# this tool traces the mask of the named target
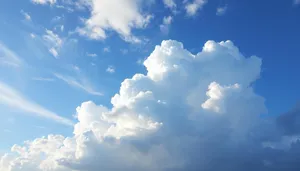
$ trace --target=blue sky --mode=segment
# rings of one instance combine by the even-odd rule
[[[21,144],[26,140],[30,140],[50,134],[59,134],[66,137],[73,136],[73,124],[77,123],[76,108],[86,101],[92,101],[96,104],[105,106],[110,109],[117,106],[111,103],[111,98],[120,91],[120,85],[126,78],[130,78],[137,73],[148,74],[143,62],[154,50],[156,45],[160,45],[162,41],[171,39],[183,43],[185,49],[194,54],[201,52],[204,45],[209,39],[217,42],[231,40],[239,50],[241,54],[247,57],[254,55],[259,57],[262,61],[261,72],[258,80],[250,81],[255,93],[264,97],[267,111],[260,113],[275,117],[293,108],[299,99],[300,87],[299,73],[300,51],[299,45],[300,33],[300,1],[286,0],[267,0],[263,1],[255,0],[248,1],[228,0],[162,1],[158,0],[140,1],[136,0],[103,4],[109,5],[103,7],[97,4],[96,0],[85,1],[51,0],[1,0],[0,5],[0,106],[1,113],[0,128],[0,136],[6,139],[0,143],[0,155],[9,151],[14,144]],[[238,70],[234,72],[244,72]]]

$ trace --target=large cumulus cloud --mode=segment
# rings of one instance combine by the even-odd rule
[[[282,132],[279,125],[286,125],[289,119],[280,119],[276,122],[272,119],[263,119],[259,115],[267,112],[264,103],[264,98],[255,93],[251,85],[260,77],[262,60],[256,56],[246,57],[241,54],[238,49],[231,41],[219,42],[210,41],[206,42],[201,52],[193,54],[184,48],[182,43],[176,41],[168,40],[157,46],[144,63],[148,74],[137,74],[122,82],[119,93],[112,97],[111,102],[113,106],[111,109],[101,105],[97,105],[90,101],[82,103],[76,110],[78,122],[74,127],[74,137],[64,137],[60,135],[52,135],[25,142],[22,146],[14,145],[9,153],[1,157],[0,171],[39,171],[43,170],[56,171],[69,171],[73,170],[88,171],[138,171],[197,170],[201,169],[209,171],[222,170],[228,171],[255,170],[296,170],[300,168],[296,162],[299,158],[294,151],[300,149],[296,134],[290,135],[291,129],[286,126]],[[288,148],[279,148],[281,143],[286,143]]]

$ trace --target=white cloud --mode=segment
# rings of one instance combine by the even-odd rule
[[[103,52],[110,52],[110,47],[104,47],[103,50]]]
[[[175,4],[174,0],[163,0],[163,2],[165,5],[167,7],[173,10],[176,8],[176,2]]]
[[[94,53],[86,53],[87,56],[92,57],[97,57],[98,55]]]
[[[50,48],[49,51],[55,58],[58,58],[58,53],[56,49],[54,48]]]
[[[31,16],[27,13],[22,10],[21,9],[21,13],[24,17],[26,19],[24,20],[31,21]]]
[[[300,0],[294,0],[294,4],[298,5],[299,3],[300,5]]]
[[[146,74],[136,74],[131,78],[125,79],[121,84],[120,91],[111,98],[112,109],[89,101],[85,102],[76,108],[78,122],[74,127],[74,136],[68,138],[58,135],[51,135],[26,142],[23,146],[13,145],[11,153],[3,155],[0,164],[0,170],[39,171],[45,170],[58,171],[68,171],[77,170],[96,171],[100,170],[107,171],[167,171],[172,170],[181,171],[202,169],[207,171],[224,170],[238,171],[265,170],[285,170],[292,167],[299,168],[299,144],[294,144],[294,148],[289,151],[280,151],[262,147],[265,140],[280,140],[277,130],[267,123],[274,120],[263,119],[260,115],[265,112],[264,98],[256,94],[252,86],[260,75],[262,60],[256,56],[246,57],[241,54],[239,50],[231,41],[219,42],[210,41],[206,42],[200,53],[193,54],[184,48],[182,43],[169,40],[161,42],[144,62],[147,70]],[[268,132],[269,127],[272,131]]]
[[[59,74],[55,73],[54,76],[59,79],[63,81],[69,85],[74,87],[77,88],[81,89],[92,95],[102,96],[104,94],[102,93],[97,91],[92,88],[87,81],[83,80],[76,80],[76,79],[72,77],[66,76]]]
[[[64,29],[64,25],[61,25],[60,28],[60,29],[63,33]]]
[[[169,32],[171,22],[172,24],[173,18],[172,16],[167,16],[169,17],[164,17],[163,20],[163,24],[160,25],[160,28],[161,32],[165,33],[166,34],[170,33]]]
[[[216,16],[217,14],[217,16],[221,16],[225,14],[227,10],[228,6],[227,8],[227,4],[226,6],[217,8]]]
[[[195,0],[191,3],[187,3],[185,6],[186,12],[188,16],[193,16],[197,14],[198,10],[200,10],[207,2],[207,0]]]
[[[47,47],[49,48],[49,52],[56,58],[58,58],[59,54],[59,51],[63,44],[63,42],[62,38],[60,38],[57,34],[56,35],[53,31],[49,30],[46,29],[46,33],[47,34],[43,35],[43,38]]]
[[[0,41],[0,65],[15,67],[19,67],[23,65],[24,63],[20,57],[14,52],[2,43]]]
[[[108,69],[107,67],[106,72],[110,73],[114,73],[115,72],[115,68],[112,66],[108,66]]]
[[[36,36],[36,35],[32,33],[31,32],[30,37],[34,39]]]
[[[17,109],[23,112],[29,113],[39,117],[41,117],[52,120],[59,123],[67,125],[73,125],[72,121],[66,118],[62,117],[55,113],[46,109],[43,107],[33,102],[26,98],[20,93],[16,90],[5,84],[0,82],[0,104],[5,105],[14,109]]]
[[[84,21],[85,26],[77,29],[78,33],[87,37],[91,39],[100,40],[107,39],[107,34],[105,33],[109,30],[112,30],[118,33],[125,41],[133,43],[138,43],[141,41],[132,34],[132,29],[142,29],[146,27],[151,20],[152,16],[144,13],[143,14],[141,9],[143,1],[137,0],[124,0],[120,1],[102,0],[90,0],[83,3],[88,5],[91,12],[91,17]]]
[[[32,80],[37,81],[41,81],[52,82],[56,80],[54,78],[40,77],[33,77]]]
[[[167,16],[169,17],[164,17],[163,20],[163,24],[167,25],[171,24],[172,20],[173,20],[172,16]]]
[[[31,0],[32,3],[37,4],[45,5],[48,4],[52,5],[56,3],[56,0]]]

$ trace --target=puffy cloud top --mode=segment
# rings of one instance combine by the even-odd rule
[[[51,135],[31,141],[26,141],[23,146],[16,145],[12,147],[12,153],[6,154],[1,158],[0,171],[39,171],[43,170],[56,171],[69,171],[73,170],[88,171],[133,171],[144,170],[148,171],[189,170],[197,170],[201,169],[209,171],[222,170],[238,171],[243,170],[278,170],[287,169],[288,163],[295,162],[299,159],[291,150],[300,149],[295,137],[293,137],[293,141],[283,141],[292,143],[288,151],[283,151],[271,145],[282,141],[282,137],[273,121],[260,118],[260,114],[265,113],[264,98],[254,92],[252,85],[260,75],[262,60],[256,56],[246,57],[241,54],[236,46],[230,41],[220,42],[210,41],[206,42],[201,52],[193,54],[184,48],[182,43],[176,41],[168,40],[157,46],[144,63],[148,73],[144,74],[137,74],[123,81],[119,92],[111,98],[111,102],[114,106],[110,109],[101,105],[97,105],[90,101],[82,103],[76,110],[78,122],[74,127],[74,136],[66,138],[60,135]],[[292,170],[298,170],[300,166],[295,164]]]
[[[83,28],[78,29],[79,34],[84,35],[92,39],[101,40],[107,38],[107,30],[113,30],[117,32],[124,40],[129,42],[138,43],[140,40],[136,37],[132,35],[131,30],[136,28],[139,29],[144,28],[149,22],[152,17],[151,15],[148,15],[141,12],[142,5],[140,0],[124,0],[120,1],[112,0],[92,0],[90,1],[82,1],[87,5],[88,5],[91,10],[91,14],[90,18],[84,21],[85,25]]]

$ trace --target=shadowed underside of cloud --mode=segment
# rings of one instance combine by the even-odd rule
[[[245,58],[231,41],[219,42],[210,41],[206,42],[201,52],[193,54],[183,48],[183,44],[176,41],[168,40],[161,43],[144,62],[148,74],[137,74],[130,78],[124,80],[121,85],[119,93],[112,97],[111,102],[114,106],[110,109],[101,105],[97,105],[90,101],[83,103],[76,109],[78,122],[74,127],[74,137],[65,137],[58,135],[51,135],[26,142],[23,146],[13,145],[11,153],[6,154],[1,158],[0,171],[41,171],[45,170],[58,171],[69,171],[73,170],[88,171],[141,171],[189,171],[198,170],[213,171],[217,170],[232,171],[272,171],[290,170],[295,171],[300,169],[299,159],[300,145],[295,136],[291,137],[282,134],[275,121],[270,119],[262,119],[259,115],[266,112],[264,98],[256,94],[251,86],[261,74],[261,59],[255,56]],[[288,144],[284,150],[274,144],[283,142]],[[281,141],[292,137],[294,141]]]

